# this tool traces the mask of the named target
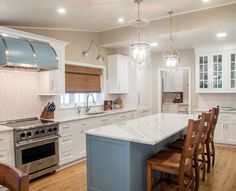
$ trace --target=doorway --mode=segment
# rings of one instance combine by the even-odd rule
[[[188,67],[184,67],[182,68],[178,68],[173,72],[171,72],[166,69],[159,69],[158,72],[158,106],[157,104],[158,109],[158,113],[180,113],[187,114],[191,113],[191,69]]]

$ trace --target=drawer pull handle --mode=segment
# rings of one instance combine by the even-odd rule
[[[108,119],[102,119],[101,121],[103,122],[108,121],[110,120]]]
[[[72,155],[69,153],[64,155],[62,156],[64,157],[68,157]]]
[[[62,143],[63,142],[68,142],[72,140],[69,138],[67,139],[63,139]]]
[[[88,123],[83,123],[80,125],[84,126],[88,125]]]
[[[120,116],[120,118],[126,118],[128,116],[122,115],[124,116]]]
[[[4,139],[5,138],[0,138],[0,141],[3,141]]]
[[[71,127],[69,126],[64,126],[63,129],[69,129]]]
[[[4,157],[4,154],[0,154],[0,158]]]

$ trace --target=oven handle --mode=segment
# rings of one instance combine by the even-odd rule
[[[15,143],[16,148],[17,147],[21,147],[27,145],[36,143],[44,141],[49,141],[50,140],[57,139],[61,136],[59,135],[55,136],[53,136],[46,138],[35,140],[33,140],[21,143]]]

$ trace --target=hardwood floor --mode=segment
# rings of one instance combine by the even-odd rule
[[[210,174],[207,174],[206,181],[200,183],[200,187],[199,191],[236,191],[236,167],[235,163],[236,157],[236,148],[219,147],[219,145],[216,149],[216,162],[215,166]],[[30,191],[86,191],[86,162],[82,162],[72,166],[49,176],[44,177],[34,181],[30,185]]]

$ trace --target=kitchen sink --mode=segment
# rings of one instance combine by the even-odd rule
[[[101,112],[103,111],[99,112],[93,112],[87,113],[84,115],[95,115],[104,114],[106,112]]]

